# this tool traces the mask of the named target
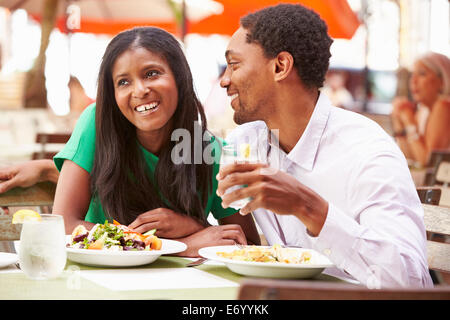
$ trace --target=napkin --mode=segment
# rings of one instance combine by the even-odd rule
[[[235,287],[237,287],[239,284],[194,268],[154,268],[150,269],[119,269],[97,270],[84,270],[79,273],[84,278],[108,289],[117,291],[140,290],[175,289],[198,288]]]

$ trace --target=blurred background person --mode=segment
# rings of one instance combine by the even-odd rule
[[[398,144],[404,153],[406,158],[414,165],[425,167],[433,150],[450,149],[450,60],[447,56],[437,53],[429,52],[419,58],[415,61],[409,83],[410,91],[413,102],[404,96],[396,97],[393,101],[393,110],[391,115],[394,129],[394,135]]]
[[[346,81],[346,74],[342,72],[338,71],[332,71],[327,73],[325,81],[324,86],[321,91],[327,95],[334,106],[335,106],[351,110],[354,108],[354,100],[352,95],[345,85]]]
[[[70,92],[70,101],[69,99],[70,107],[70,111],[80,114],[86,107],[96,101],[89,97],[86,93],[84,88],[76,76],[70,76],[68,85]]]

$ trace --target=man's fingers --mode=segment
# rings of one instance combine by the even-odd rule
[[[260,203],[256,200],[253,200],[248,203],[242,208],[240,209],[239,214],[244,215],[246,215],[252,212],[261,207],[258,203]]]
[[[219,181],[223,179],[228,175],[232,173],[239,172],[243,172],[252,171],[259,168],[266,167],[267,165],[268,164],[261,163],[237,162],[236,163],[228,165],[222,166],[221,167],[219,172],[216,177]]]
[[[245,187],[240,188],[224,195],[222,197],[222,207],[225,208],[229,207],[230,204],[238,200],[243,199],[250,198],[254,200],[261,191],[261,188],[262,184],[260,183],[255,183],[255,184]]]
[[[218,187],[216,192],[218,196],[222,196],[226,191],[229,188],[236,185],[250,185],[260,180],[260,175],[252,171],[247,171],[249,172],[235,173],[235,172],[227,175],[223,180],[219,181]]]

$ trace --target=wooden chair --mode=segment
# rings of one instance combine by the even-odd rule
[[[418,187],[416,189],[418,193],[421,203],[426,204],[435,205],[439,205],[441,197],[441,189],[437,187]]]
[[[438,276],[443,272],[446,273],[450,273],[450,243],[446,243],[444,240],[450,236],[450,208],[432,205],[423,204],[424,210],[424,221],[426,230],[428,233],[444,236],[436,238],[432,237],[427,240],[427,248],[429,269],[436,271]],[[442,279],[440,279],[443,283]],[[442,241],[435,241],[440,240]]]
[[[245,279],[241,282],[238,294],[238,300],[450,300],[450,287],[436,287],[432,289],[409,288],[391,289],[368,289],[367,287],[344,283],[292,280],[254,279]]]
[[[450,161],[442,161],[439,165],[438,169],[437,170],[435,179],[437,184],[442,184],[441,189],[441,196],[440,200],[439,205],[442,206],[450,207],[450,185],[449,187],[450,181]]]
[[[69,139],[71,135],[70,133],[37,133],[36,138],[36,143],[41,144],[41,150],[38,152],[34,152],[32,156],[32,160],[41,159],[51,159],[58,153],[56,152],[47,150],[47,144],[66,144]]]
[[[37,210],[43,212],[51,212],[48,207],[53,205],[53,203],[56,187],[55,183],[49,182],[41,182],[27,188],[19,188],[21,187],[14,188],[0,195],[0,207],[37,207]],[[12,215],[0,215],[0,240],[18,240],[20,237],[21,225],[12,225],[11,223]]]
[[[426,173],[424,185],[429,186],[433,186],[437,184],[442,184],[437,181],[437,172],[439,167],[442,162],[450,162],[450,150],[433,150],[431,154],[430,159],[426,167],[427,167],[427,173]]]

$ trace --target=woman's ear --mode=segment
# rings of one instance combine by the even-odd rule
[[[282,51],[275,57],[274,62],[274,68],[275,66],[274,74],[275,78],[274,76],[275,81],[280,81],[285,79],[291,72],[294,67],[294,60],[292,56],[289,52],[283,51]]]

